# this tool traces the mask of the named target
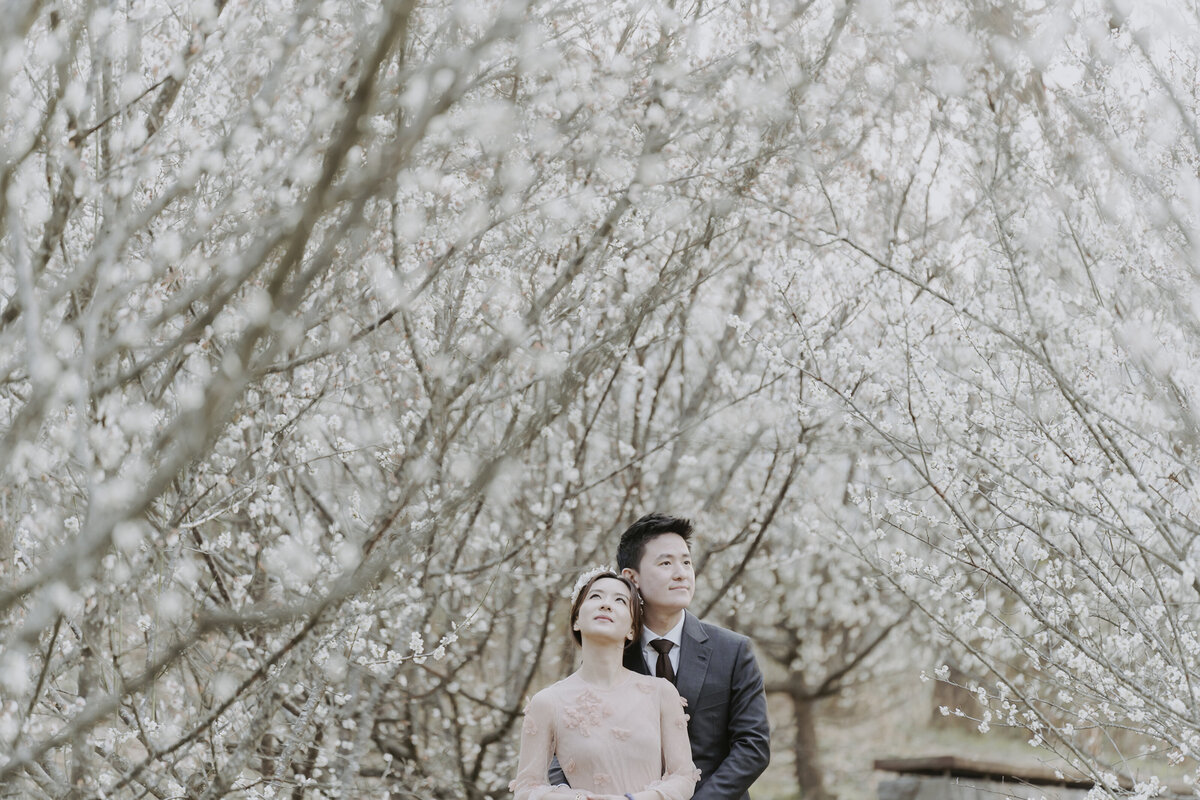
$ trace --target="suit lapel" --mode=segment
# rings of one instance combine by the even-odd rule
[[[676,687],[682,697],[686,699],[690,708],[696,708],[709,664],[712,649],[708,641],[708,636],[698,619],[685,610],[683,633],[681,638],[679,666],[677,674]]]
[[[650,674],[642,653],[641,641],[639,640],[626,647],[623,656],[623,663],[626,668],[638,673],[646,675]]]

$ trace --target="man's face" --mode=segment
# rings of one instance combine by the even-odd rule
[[[640,561],[636,570],[626,569],[626,573],[638,587],[647,607],[660,612],[680,611],[689,607],[694,591],[694,572],[688,545],[682,537],[673,533],[665,533],[647,541]]]

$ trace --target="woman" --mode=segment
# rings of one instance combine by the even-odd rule
[[[641,611],[639,594],[628,579],[609,570],[599,570],[584,576],[571,608],[570,623],[573,638],[582,648],[582,665],[572,675],[535,694],[526,709],[517,776],[510,786],[518,800],[688,800],[700,775],[692,762],[682,699],[670,681],[625,670],[622,664],[623,648],[640,639]],[[547,781],[547,769],[556,755],[571,786],[551,786]]]

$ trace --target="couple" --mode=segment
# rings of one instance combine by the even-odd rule
[[[526,708],[517,777],[510,786],[520,800],[746,800],[747,790],[769,761],[769,733],[762,676],[746,638],[697,619],[686,611],[694,591],[694,574],[689,549],[690,521],[655,513],[643,516],[621,535],[617,556],[619,573],[601,570],[585,575],[573,599],[570,618],[572,636],[582,647],[582,667],[567,678],[537,693]]]

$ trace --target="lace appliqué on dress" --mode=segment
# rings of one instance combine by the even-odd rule
[[[565,728],[577,730],[581,736],[590,736],[590,730],[600,724],[604,717],[608,716],[612,713],[612,709],[605,706],[598,696],[588,690],[584,690],[573,705],[565,709],[563,714]]]
[[[690,715],[683,713],[681,719],[678,719],[675,724],[677,728],[683,729],[687,728],[687,724],[690,720]],[[686,699],[681,696],[679,698],[682,708],[686,708],[688,704]]]
[[[536,736],[539,730],[536,722],[530,712],[531,703],[527,703],[523,712],[524,717],[523,728],[523,732],[530,736]]]
[[[612,728],[611,731],[613,737],[619,741],[626,741],[631,735],[631,731],[619,728]]]
[[[610,776],[606,773],[596,773],[593,777],[594,784],[599,789],[606,788],[611,782]]]

